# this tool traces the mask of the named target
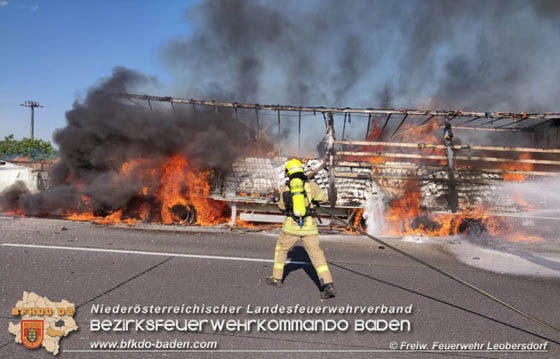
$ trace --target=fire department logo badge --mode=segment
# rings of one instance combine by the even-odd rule
[[[11,311],[16,322],[9,322],[8,328],[9,332],[15,336],[15,342],[22,344],[29,349],[43,348],[54,355],[58,354],[60,350],[60,341],[74,331],[78,331],[78,326],[74,319],[76,309],[74,304],[64,299],[58,302],[52,301],[35,293],[23,291],[23,299],[18,301]],[[17,321],[18,316],[21,320]]]
[[[44,320],[23,320],[20,322],[21,328],[21,332],[22,344],[29,349],[33,349],[37,348],[42,344],[44,335]]]

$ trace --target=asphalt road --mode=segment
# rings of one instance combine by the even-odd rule
[[[140,230],[48,219],[0,217],[0,358],[48,358],[53,356],[42,349],[32,351],[15,342],[8,330],[8,321],[17,322],[20,318],[11,316],[11,309],[22,296],[23,291],[34,292],[53,301],[68,300],[77,306],[75,318],[80,329],[61,340],[61,358],[121,358],[197,357],[206,358],[255,357],[283,357],[468,358],[560,358],[560,335],[536,324],[423,266],[366,239],[346,236],[342,239],[326,239],[321,242],[334,276],[338,297],[322,301],[310,266],[303,264],[287,265],[288,274],[283,289],[266,286],[264,279],[271,273],[275,236],[250,233]],[[560,280],[551,278],[521,277],[491,273],[462,264],[433,245],[408,243],[393,239],[391,243],[488,291],[500,298],[556,326],[560,326]],[[349,321],[350,329],[344,332],[227,331],[216,332],[207,327],[201,332],[90,332],[91,319],[136,319],[300,319]],[[92,305],[216,305],[239,306],[243,308],[240,314],[178,315],[103,315],[91,313]],[[428,352],[390,351],[391,342],[426,343],[430,349],[433,343],[548,343],[547,352]],[[93,341],[148,340],[217,341],[218,349],[211,351],[151,352],[146,351],[112,352],[89,351]],[[345,314],[283,315],[246,313],[246,307],[277,305],[284,306],[413,306],[413,314]],[[410,320],[412,327],[411,331],[397,332],[354,331],[355,320]],[[307,258],[301,247],[296,247],[289,257],[294,261],[306,262]]]

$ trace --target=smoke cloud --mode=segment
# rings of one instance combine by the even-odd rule
[[[560,65],[556,60],[560,54],[558,43],[560,10],[556,1],[542,1],[500,0],[488,2],[429,0],[378,1],[374,0],[345,2],[332,0],[267,2],[238,0],[224,1],[211,0],[198,3],[186,13],[185,20],[192,25],[192,31],[186,36],[176,38],[163,46],[161,60],[174,79],[172,93],[185,97],[209,97],[224,100],[262,103],[343,107],[410,108],[518,112],[558,112],[557,95],[559,91]],[[309,153],[324,135],[320,117],[303,120],[304,150]],[[363,138],[368,122],[356,116],[357,123],[346,127],[346,138]],[[495,136],[487,134],[480,138],[464,133],[461,139],[472,144],[500,141],[508,136]],[[297,128],[296,120],[287,116],[282,121],[290,128]],[[338,136],[342,135],[342,118],[334,118]],[[528,145],[528,135],[514,139]],[[391,121],[387,130],[391,132],[399,121]],[[410,118],[408,124],[422,119]],[[290,148],[285,140],[281,146]]]
[[[173,40],[163,48],[162,61],[175,77],[176,93],[188,96],[218,96],[225,99],[258,103],[283,103],[308,105],[376,107],[381,105],[383,88],[392,88],[395,107],[417,107],[430,103],[451,109],[474,109],[488,111],[557,111],[558,80],[560,75],[558,36],[560,29],[557,20],[560,9],[557,1],[522,1],[510,0],[486,2],[432,0],[378,1],[300,1],[264,2],[239,0],[225,1],[210,0],[199,3],[186,14],[186,18],[193,26],[192,34]]]

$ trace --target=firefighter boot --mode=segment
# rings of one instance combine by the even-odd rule
[[[322,286],[321,297],[323,299],[328,299],[336,296],[336,292],[333,283],[328,283]]]
[[[267,277],[266,279],[266,283],[273,286],[277,288],[281,288],[283,285],[282,280],[277,279],[272,277]]]

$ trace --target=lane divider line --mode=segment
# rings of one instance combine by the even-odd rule
[[[271,259],[242,257],[222,256],[191,254],[165,252],[158,252],[142,251],[101,248],[75,247],[48,245],[26,244],[8,243],[4,243],[0,246],[10,247],[44,249],[65,250],[92,252],[127,254],[157,256],[166,256],[188,258],[237,261],[239,261],[273,263],[275,261]],[[287,261],[288,264],[311,265],[311,262],[291,261]]]

